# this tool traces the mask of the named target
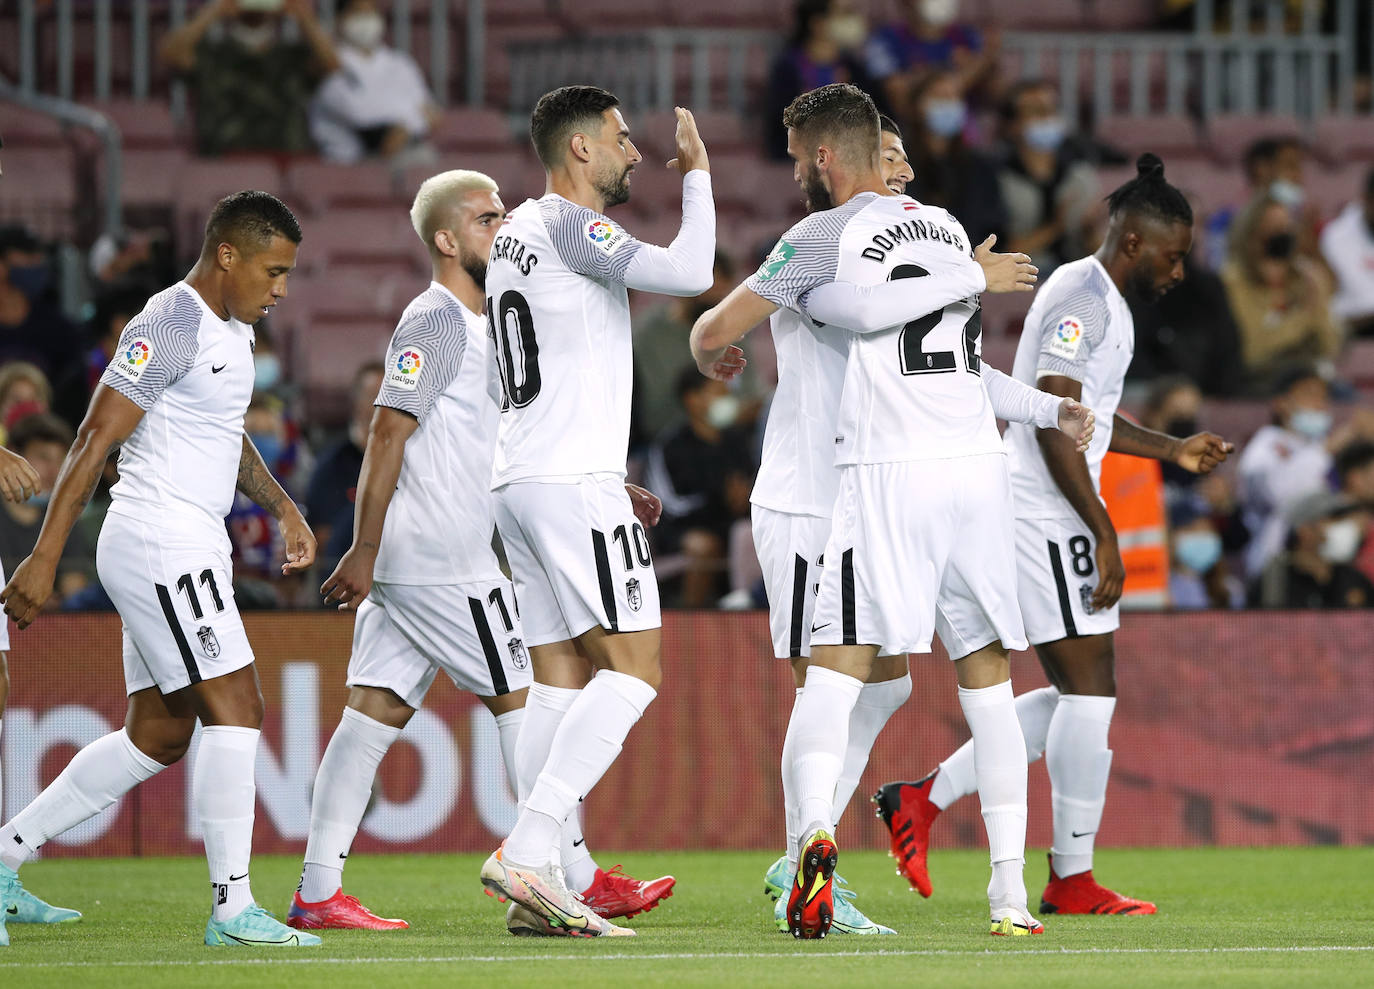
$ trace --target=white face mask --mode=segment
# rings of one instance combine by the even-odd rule
[[[867,36],[867,24],[863,16],[859,14],[847,14],[831,18],[828,27],[830,38],[839,48],[847,50],[856,48],[863,44]]]
[[[958,0],[921,0],[920,11],[922,19],[929,24],[939,27],[946,26],[954,21],[958,12]]]
[[[371,51],[379,45],[384,35],[385,23],[381,14],[376,12],[366,12],[351,15],[340,22],[340,34],[344,41],[358,48]]]
[[[735,395],[724,395],[713,399],[707,409],[706,418],[709,424],[716,429],[726,429],[733,425],[738,419],[741,402]]]
[[[229,25],[228,32],[229,36],[244,47],[254,52],[261,52],[272,46],[276,41],[278,36],[276,23],[272,20],[268,20],[256,25],[247,25],[240,22],[235,22]]]
[[[1280,179],[1272,182],[1269,188],[1269,194],[1289,209],[1296,209],[1302,206],[1306,198],[1304,187],[1287,180]]]
[[[1330,522],[1325,526],[1322,543],[1318,550],[1320,557],[1328,563],[1337,564],[1349,563],[1358,553],[1362,539],[1362,532],[1358,520],[1354,518],[1345,518]]]

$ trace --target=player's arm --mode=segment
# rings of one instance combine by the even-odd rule
[[[23,502],[37,492],[41,484],[41,480],[35,468],[23,457],[0,446],[0,494],[5,500],[16,503]]]
[[[340,610],[353,610],[365,600],[371,589],[376,560],[380,547],[385,517],[401,473],[405,443],[418,430],[419,421],[407,412],[379,405],[375,408],[358,480],[352,545],[320,589],[327,603],[338,602]]]
[[[1222,463],[1234,449],[1234,444],[1225,441],[1218,435],[1208,432],[1201,432],[1185,438],[1180,438],[1148,429],[1118,414],[1114,418],[1112,439],[1109,449],[1113,452],[1170,462],[1196,474],[1208,474]]]
[[[16,569],[0,595],[6,613],[23,628],[30,625],[52,593],[58,567],[73,526],[94,492],[109,456],[135,429],[144,415],[144,409],[126,396],[102,383],[97,386],[90,406],[59,474],[33,551]]]
[[[755,293],[745,284],[740,284],[726,298],[700,316],[695,323],[690,334],[691,351],[700,371],[708,377],[726,381],[738,376],[747,363],[740,348],[732,345],[777,310],[780,305]]]
[[[1083,453],[1079,451],[1073,440],[1057,429],[1041,429],[1037,430],[1037,441],[1052,478],[1070,504],[1092,533],[1096,543],[1096,562],[1099,579],[1092,600],[1094,608],[1111,607],[1121,596],[1125,574],[1114,527],[1102,502],[1099,498]],[[1040,376],[1036,385],[1047,393],[1081,402],[1081,382],[1063,375],[1049,374]]]
[[[244,433],[236,488],[269,513],[277,520],[286,550],[286,560],[281,568],[284,575],[306,570],[313,564],[316,552],[316,543],[314,535],[297,505],[272,475],[249,436]]]
[[[1057,429],[1075,441],[1077,450],[1082,453],[1088,449],[1095,427],[1095,415],[1093,411],[1072,398],[1056,396],[1026,385],[982,360],[980,367],[981,376],[995,415],[1003,420],[1034,425],[1042,429]]]

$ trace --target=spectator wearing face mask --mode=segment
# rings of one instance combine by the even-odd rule
[[[81,334],[61,313],[50,297],[52,282],[52,266],[42,244],[31,232],[20,226],[0,226],[0,363],[15,360],[29,361],[50,378],[61,376],[69,365],[79,360]]]
[[[1223,540],[1209,514],[1207,502],[1195,496],[1189,496],[1177,503],[1170,511],[1170,556],[1169,595],[1172,608],[1183,610],[1214,609],[1237,609],[1245,606],[1244,584],[1231,573],[1223,556]]]
[[[1374,605],[1374,584],[1352,564],[1369,524],[1369,513],[1342,494],[1325,491],[1309,495],[1291,505],[1286,513],[1288,536],[1285,550],[1266,566],[1257,589],[1258,605],[1268,608],[1362,608]]]
[[[999,181],[1007,212],[1007,243],[998,249],[1030,254],[1039,268],[1042,281],[1057,265],[1086,255],[1101,192],[1095,168],[1072,157],[1063,146],[1069,127],[1061,114],[1056,89],[1045,80],[1028,80],[1014,85],[1003,104],[1003,120],[1009,149],[999,171]]]
[[[658,555],[681,554],[687,558],[680,599],[683,607],[705,607],[723,594],[731,528],[749,517],[749,498],[756,469],[751,457],[748,433],[735,427],[741,405],[725,383],[702,377],[694,363],[683,368],[677,378],[677,394],[686,420],[662,433],[650,446],[645,485],[663,500],[662,518],[652,532]]]
[[[324,157],[346,165],[372,156],[387,160],[398,166],[432,162],[436,154],[425,138],[438,118],[438,110],[415,60],[410,55],[384,44],[385,22],[376,0],[348,0],[339,11],[337,50],[341,67],[323,82],[310,107],[310,133]]]
[[[994,160],[967,144],[965,134],[968,121],[968,108],[960,89],[957,75],[950,70],[938,70],[923,76],[912,88],[912,113],[907,129],[909,136],[907,147],[915,177],[906,192],[919,201],[945,208],[960,220],[974,244],[981,243],[990,233],[1005,238],[1007,216]]]
[[[1334,432],[1328,385],[1323,377],[1311,368],[1299,368],[1289,372],[1281,382],[1272,403],[1272,422],[1258,430],[1244,448],[1238,463],[1240,501],[1245,524],[1253,537],[1246,551],[1245,566],[1246,577],[1253,580],[1282,548],[1287,528],[1284,513],[1293,504],[1307,495],[1328,490],[1328,479],[1333,467],[1333,455],[1359,440],[1374,440],[1374,412],[1362,409]]]
[[[74,439],[74,433],[66,423],[51,414],[37,413],[17,421],[10,432],[7,445],[10,451],[25,459],[33,466],[39,477],[38,493],[24,502],[0,501],[0,559],[10,566],[15,566],[32,552],[42,525],[48,502],[65,457]],[[88,584],[93,551],[80,526],[72,531],[58,564],[54,593],[43,610],[57,610],[65,599],[81,591]]]
[[[779,53],[771,67],[765,113],[765,148],[770,157],[780,160],[787,159],[786,131],[780,124],[784,109],[801,93],[832,83],[851,83],[876,96],[875,89],[859,55],[868,33],[867,23],[855,0],[798,0],[794,9],[794,24],[787,46]],[[886,100],[879,100],[879,110],[886,109]]]
[[[353,376],[351,413],[346,433],[338,442],[323,451],[310,477],[306,495],[306,514],[318,544],[318,568],[326,574],[331,572],[351,545],[357,484],[374,412],[374,403],[381,386],[384,370],[381,361],[370,361],[360,366]]]
[[[913,89],[928,73],[936,72],[948,74],[958,98],[965,101],[991,98],[998,81],[1000,34],[994,30],[984,36],[972,25],[959,20],[959,0],[901,0],[902,18],[875,29],[864,48],[867,71],[880,85],[887,100],[901,119],[914,120],[916,116],[916,96]]]
[[[1321,253],[1337,279],[1337,289],[1332,301],[1333,314],[1346,322],[1349,333],[1360,335],[1374,335],[1374,169],[1370,169],[1365,180],[1362,200],[1347,204],[1342,213],[1323,228],[1320,240]]]
[[[315,15],[312,0],[210,0],[190,20],[164,37],[160,51],[161,60],[173,71],[188,78],[194,94],[197,151],[205,156],[247,151],[305,152],[311,150],[307,113],[309,101],[320,80],[340,67],[339,57],[332,40]],[[281,23],[286,17],[295,21],[303,41],[286,41],[281,34]]]
[[[232,507],[226,519],[230,537],[236,598],[241,608],[277,608],[293,602],[294,582],[289,588],[280,571],[285,558],[285,548],[276,522],[267,512],[241,492],[236,492]],[[298,451],[293,442],[281,402],[269,396],[256,393],[245,412],[244,431],[257,449],[267,467],[289,493],[292,489],[291,477],[294,473]]]
[[[53,394],[51,386],[43,372],[34,364],[24,361],[12,361],[0,365],[0,436],[7,436],[9,429],[22,418],[38,413],[47,413],[50,409]]]
[[[1342,329],[1330,313],[1331,287],[1329,276],[1321,265],[1297,253],[1297,236],[1290,210],[1269,194],[1252,201],[1238,216],[1231,229],[1228,259],[1220,274],[1239,331],[1245,388],[1251,392],[1265,392],[1285,370],[1322,358],[1335,358],[1342,343]]]
[[[1260,138],[1248,147],[1241,162],[1247,181],[1247,202],[1267,194],[1290,211],[1297,240],[1298,253],[1311,257],[1317,256],[1317,234],[1321,219],[1318,209],[1306,192],[1305,170],[1309,155],[1308,146],[1299,138],[1290,134]],[[1229,232],[1240,210],[1228,207],[1212,212],[1206,223],[1207,263],[1215,271],[1225,264]]]

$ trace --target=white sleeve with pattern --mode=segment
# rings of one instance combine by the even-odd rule
[[[389,345],[383,382],[374,404],[402,411],[423,422],[440,396],[452,383],[459,373],[466,347],[468,328],[463,315],[455,305],[415,308],[404,315]]]
[[[980,368],[983,381],[995,415],[1000,419],[1010,422],[1030,424],[1045,429],[1057,428],[1061,398],[1025,384],[983,361]]]
[[[758,269],[744,284],[750,291],[780,307],[801,312],[801,298],[810,290],[834,281],[839,268],[841,239],[846,224],[866,203],[850,204],[812,214],[798,222],[784,234]]]
[[[1104,274],[1094,267],[1087,278],[1075,285],[1065,285],[1044,309],[1039,327],[1027,326],[1023,332],[1039,332],[1041,341],[1037,364],[1037,377],[1049,374],[1061,375],[1080,382],[1084,381],[1092,353],[1104,338],[1110,316],[1107,303],[1108,288]]]
[[[707,290],[713,282],[716,222],[710,174],[704,170],[695,169],[688,172],[683,178],[683,218],[678,234],[668,248],[642,243],[625,272],[624,283],[628,288],[668,295],[695,296]]]
[[[199,351],[199,332],[202,313],[198,304],[183,291],[167,291],[150,301],[149,305],[128,323],[121,335],[118,348],[100,379],[101,383],[125,396],[145,411],[151,409],[165,389],[180,380],[193,367]]]
[[[954,264],[925,278],[901,279],[870,286],[862,286],[847,282],[833,282],[821,285],[803,294],[799,301],[801,311],[817,323],[838,325],[857,333],[875,332],[906,323],[942,309],[947,305],[980,293],[986,289],[986,278],[980,265],[970,261],[966,264]]]

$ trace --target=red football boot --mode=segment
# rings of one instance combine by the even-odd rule
[[[664,876],[653,880],[641,881],[624,874],[620,864],[607,871],[597,868],[592,884],[580,894],[582,901],[603,919],[630,918],[653,909],[663,900],[672,895],[676,880],[673,876]]]
[[[799,865],[788,900],[787,915],[789,930],[796,939],[818,939],[826,937],[831,928],[834,915],[834,875],[838,861],[838,850],[833,837],[825,829],[817,829],[810,834],[801,850]]]
[[[928,899],[933,893],[927,862],[931,826],[942,810],[929,800],[929,792],[939,769],[916,782],[896,782],[885,784],[871,798],[878,808],[876,815],[883,820],[891,835],[891,853],[898,863],[898,874],[904,876],[915,890]]]
[[[362,905],[356,897],[344,894],[341,889],[328,899],[317,903],[307,903],[296,893],[289,908],[286,923],[290,927],[301,930],[336,929],[391,930],[408,928],[409,924],[404,920],[378,917]]]
[[[1056,875],[1053,865],[1053,858],[1050,854],[1050,878],[1042,896],[1040,912],[1044,914],[1111,915],[1151,915],[1157,913],[1157,906],[1153,903],[1124,896],[1102,886],[1095,881],[1092,870],[1062,878]]]

